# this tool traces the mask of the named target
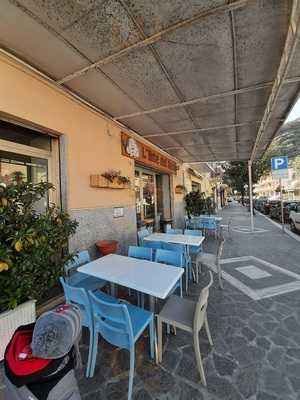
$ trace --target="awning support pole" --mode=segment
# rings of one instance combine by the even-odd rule
[[[249,193],[250,211],[251,230],[252,234],[254,231],[254,225],[253,206],[253,197],[252,178],[252,162],[250,159],[248,162],[248,167],[249,185]]]

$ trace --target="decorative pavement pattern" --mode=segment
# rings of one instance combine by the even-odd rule
[[[260,228],[254,228],[254,230],[252,233],[251,227],[247,226],[235,226],[231,229],[235,232],[245,234],[252,234],[263,233],[268,232],[268,230]]]
[[[251,256],[232,258],[221,260],[221,262],[223,273],[223,278],[234,286],[239,289],[254,300],[258,300],[294,291],[300,289],[300,275],[265,261],[259,258]]]

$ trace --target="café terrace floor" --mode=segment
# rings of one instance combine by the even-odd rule
[[[200,344],[208,385],[205,389],[200,383],[193,348],[191,335],[177,329],[177,335],[164,336],[164,351],[162,364],[158,366],[149,359],[147,337],[139,342],[136,353],[136,373],[134,383],[134,400],[211,400],[215,399],[288,400],[300,399],[300,289],[275,296],[254,300],[238,288],[231,285],[225,280],[224,291],[219,290],[216,279],[209,298],[208,319],[214,343],[213,349],[209,346],[205,333],[201,332]],[[255,259],[236,261],[223,265],[223,271],[233,270],[235,265],[255,265],[266,274],[270,275],[268,285],[284,292],[289,290],[291,281],[297,280],[297,276],[290,276],[279,270],[273,268],[274,264],[295,274],[299,273],[300,247],[296,240],[284,234],[274,225],[259,215],[255,215],[255,223],[258,230],[255,234],[241,233],[249,224],[249,214],[247,209],[236,204],[232,204],[223,211],[224,221],[232,218],[233,229],[227,239],[223,256],[225,259],[253,255]],[[127,399],[129,356],[127,351],[114,348],[106,343],[101,342],[94,378],[80,378],[79,382],[83,400],[120,400]],[[248,282],[246,276],[240,273],[240,280],[244,285],[248,283],[253,293],[263,296],[268,292],[261,291],[261,279],[254,279]],[[197,299],[202,285],[206,283],[207,276],[204,272],[200,285],[190,285],[189,299]],[[214,249],[214,240],[209,238],[205,243],[206,251]],[[87,353],[87,344],[82,344],[82,353],[85,361]],[[280,280],[285,287],[279,288]]]

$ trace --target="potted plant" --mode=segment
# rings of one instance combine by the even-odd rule
[[[45,212],[39,214],[35,209],[35,202],[48,195],[48,191],[54,189],[52,184],[46,183],[33,184],[18,180],[9,185],[0,184],[0,338],[0,359],[2,359],[5,348],[14,330],[21,324],[32,322],[35,318],[35,302],[43,301],[49,290],[57,284],[58,277],[63,274],[63,265],[74,256],[68,253],[68,238],[76,232],[77,223],[53,204],[49,205]]]
[[[201,193],[198,191],[193,191],[185,195],[185,199],[184,197],[186,205],[185,206],[187,214],[189,218],[192,216],[198,216],[204,214],[214,214],[215,212],[215,206],[214,201],[210,198],[212,197],[205,197],[205,193]]]
[[[103,188],[122,189],[128,188],[130,184],[130,180],[129,177],[121,175],[121,171],[111,170],[110,170],[98,175],[91,175],[90,178],[90,185],[93,187]]]

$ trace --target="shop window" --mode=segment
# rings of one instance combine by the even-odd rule
[[[197,192],[197,191],[201,192],[201,187],[200,183],[196,182],[192,182],[192,190],[193,192]]]
[[[0,139],[15,143],[32,147],[37,148],[42,150],[51,151],[51,137],[45,134],[40,133],[33,130],[16,125],[4,121],[0,121]]]

